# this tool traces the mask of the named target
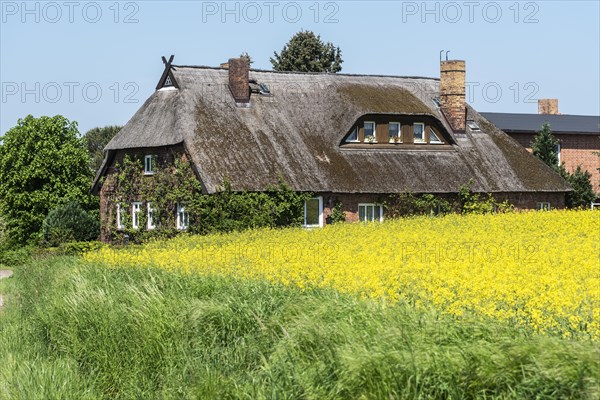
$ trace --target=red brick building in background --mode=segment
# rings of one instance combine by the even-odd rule
[[[571,173],[578,165],[592,174],[592,183],[596,192],[600,192],[600,157],[596,153],[600,152],[600,116],[566,115],[558,113],[558,99],[539,99],[538,104],[538,114],[524,114],[481,112],[483,116],[520,143],[531,152],[531,143],[537,131],[541,130],[543,124],[548,123],[554,135],[559,141],[558,155],[560,163],[564,163],[567,170]]]

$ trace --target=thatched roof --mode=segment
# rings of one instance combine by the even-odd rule
[[[439,94],[439,80],[432,78],[288,73],[251,70],[250,78],[270,86],[272,96],[252,95],[250,108],[237,108],[227,87],[229,71],[219,68],[174,66],[173,73],[181,89],[156,91],[111,142],[106,147],[109,153],[123,149],[164,146],[183,143],[193,162],[207,192],[212,193],[219,190],[225,178],[230,180],[234,190],[260,191],[282,178],[294,189],[300,191],[350,193],[395,193],[404,191],[438,193],[457,192],[460,186],[472,180],[474,190],[485,192],[569,191],[564,181],[507,135],[469,108],[469,118],[478,121],[482,131],[454,134],[433,100]],[[339,145],[360,116],[371,113],[426,116],[438,119],[453,146],[409,148],[398,149],[374,146],[366,148],[344,148]]]

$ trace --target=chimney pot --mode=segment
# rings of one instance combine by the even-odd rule
[[[466,127],[466,68],[466,64],[464,60],[447,60],[440,63],[440,106],[444,114],[448,120],[453,130],[458,131],[465,131]]]
[[[558,107],[558,99],[538,99],[538,114],[549,114],[554,115],[559,114]]]
[[[233,58],[228,60],[229,70],[229,86],[236,103],[247,104],[250,100],[249,70],[249,65],[246,59],[240,58]]]

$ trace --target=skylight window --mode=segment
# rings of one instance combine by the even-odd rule
[[[480,131],[480,127],[478,125],[475,121],[467,121],[467,125],[470,129],[472,131]]]

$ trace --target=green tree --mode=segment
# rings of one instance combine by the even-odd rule
[[[566,200],[566,206],[569,208],[585,208],[589,207],[591,202],[595,199],[595,195],[591,181],[591,173],[578,166],[574,172],[570,173],[561,165],[559,172],[568,183],[574,191],[567,193]]]
[[[56,207],[69,201],[76,201],[88,208],[95,206],[98,202],[90,193],[90,188],[92,173],[89,167],[89,157],[83,140],[78,137],[77,123],[60,116],[35,118],[30,115],[22,119],[1,138],[0,153],[0,214],[4,217],[10,242],[14,244],[23,243],[35,238],[48,212]]]
[[[113,137],[121,130],[122,126],[108,126],[104,127],[97,127],[87,131],[84,136],[85,142],[90,158],[90,167],[95,173],[100,167],[104,158],[104,148]]]
[[[320,35],[316,35],[311,31],[306,31],[302,30],[294,35],[281,51],[280,53],[274,52],[275,58],[269,58],[275,71],[317,72],[337,73],[342,70],[341,64],[343,63],[341,56],[341,51],[339,47],[335,47],[331,42],[325,43],[321,41]]]
[[[553,169],[558,171],[559,162],[557,148],[559,141],[554,136],[548,123],[544,123],[541,130],[537,132],[531,144],[533,155],[539,158],[547,165]]]

